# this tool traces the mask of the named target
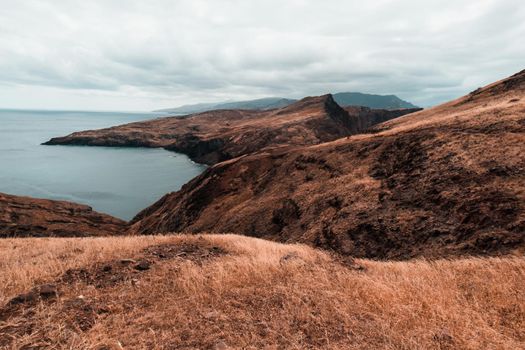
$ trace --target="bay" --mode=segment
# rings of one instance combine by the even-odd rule
[[[184,184],[204,170],[205,166],[193,163],[187,156],[162,149],[70,146],[45,146],[40,144],[53,137],[66,135],[75,131],[103,128],[126,123],[160,117],[158,113],[58,111],[14,110],[0,110],[0,192],[42,198],[71,201],[88,205],[94,209],[126,220],[130,219],[142,209],[150,205],[166,193],[178,190]]]

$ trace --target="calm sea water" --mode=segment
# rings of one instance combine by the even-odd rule
[[[100,112],[43,111],[0,110],[0,192],[41,198],[66,200],[89,205],[95,210],[128,220],[141,210],[154,202],[167,192],[176,191],[185,183],[203,171],[204,166],[193,163],[184,155],[159,149],[123,148],[68,146],[44,146],[40,144],[55,136],[62,136],[75,131],[100,128],[136,121],[157,118],[160,114]]]

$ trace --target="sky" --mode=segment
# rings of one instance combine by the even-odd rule
[[[421,106],[430,106],[461,96],[477,88],[525,69],[525,5],[522,0],[371,0],[365,1],[311,0],[187,0],[22,0],[0,0],[0,108],[146,111],[194,103],[249,99],[272,96],[295,98],[347,91],[395,95]]]

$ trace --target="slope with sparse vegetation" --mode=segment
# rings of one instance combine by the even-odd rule
[[[525,346],[525,259],[521,257],[489,258],[470,258],[448,261],[373,262],[369,260],[349,260],[301,245],[285,245],[252,238],[230,235],[182,236],[144,237],[9,239],[0,241],[0,347],[9,348],[134,349],[471,349],[519,349]]]
[[[515,75],[490,85],[461,98],[434,108],[410,114],[377,125],[367,134],[356,135],[316,145],[259,152],[217,164],[176,192],[168,194],[136,216],[132,222],[132,232],[146,233],[173,232],[229,232],[289,242],[301,242],[338,251],[344,254],[367,258],[404,259],[421,256],[435,258],[468,254],[497,255],[525,251],[525,90],[525,70]]]

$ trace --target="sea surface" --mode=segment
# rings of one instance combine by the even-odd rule
[[[102,128],[137,121],[156,118],[163,115],[155,113],[54,111],[14,110],[0,110],[0,192],[11,194],[59,200],[65,200],[89,205],[95,210],[127,220],[168,192],[176,191],[184,184],[204,170],[205,166],[194,163],[184,155],[160,149],[96,147],[78,146],[45,146],[40,144],[53,137],[65,135],[75,131]]]

